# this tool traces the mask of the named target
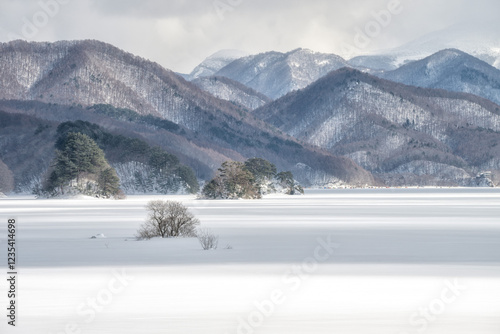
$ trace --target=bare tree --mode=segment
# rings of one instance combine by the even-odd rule
[[[153,237],[160,237],[164,238],[175,237],[191,237],[196,236],[196,226],[200,223],[188,209],[188,208],[179,202],[173,201],[154,200],[149,202],[146,207],[148,214],[147,220],[145,222],[138,231],[138,238],[143,239],[149,239]]]
[[[219,236],[214,234],[213,233],[210,229],[200,229],[197,233],[197,237],[201,245],[204,250],[217,249],[218,245]]]

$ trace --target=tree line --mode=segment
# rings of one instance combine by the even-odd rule
[[[198,181],[192,169],[182,164],[176,156],[168,153],[159,147],[151,147],[145,142],[139,139],[112,134],[102,130],[98,125],[80,120],[73,122],[64,122],[57,127],[56,156],[53,160],[42,184],[34,189],[35,195],[47,197],[78,193],[100,197],[120,197],[124,195],[120,187],[120,180],[115,170],[107,158],[114,163],[129,161],[138,161],[152,171],[148,182],[163,185],[155,189],[163,193],[169,193],[169,186],[182,187],[191,193],[197,193],[199,189]]]

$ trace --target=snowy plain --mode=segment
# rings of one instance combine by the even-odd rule
[[[495,189],[378,189],[374,190],[308,190],[305,196],[271,196],[255,201],[212,201],[198,200],[192,196],[131,196],[125,200],[37,200],[26,197],[0,198],[0,219],[4,220],[0,236],[0,260],[6,265],[6,220],[12,217],[18,219],[18,323],[16,329],[7,325],[6,310],[1,315],[0,333],[84,333],[261,334],[370,333],[500,334],[500,191]],[[181,200],[200,220],[202,225],[220,236],[218,250],[203,251],[196,239],[161,239],[138,241],[133,237],[146,216],[145,204],[152,199]],[[6,305],[7,281],[0,280],[1,305]],[[90,238],[101,233],[106,237]]]

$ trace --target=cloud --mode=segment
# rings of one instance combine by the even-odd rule
[[[345,44],[353,44],[358,30],[364,30],[369,22],[374,20],[374,13],[385,11],[392,0],[312,0],[308,1],[290,0],[142,0],[64,0],[45,0],[25,2],[10,0],[4,0],[0,17],[0,41],[8,41],[15,35],[24,37],[23,30],[30,21],[38,31],[27,39],[38,41],[52,41],[64,39],[98,39],[157,62],[168,68],[181,72],[188,72],[207,56],[221,49],[239,49],[254,53],[272,50],[283,51],[304,47],[317,51],[341,54]],[[370,42],[369,46],[357,50],[362,53],[398,46],[432,31],[465,21],[495,19],[495,15],[500,11],[500,3],[496,0],[478,0],[474,2],[463,0],[399,0],[402,9],[401,13],[392,16],[390,22]],[[61,2],[56,15],[49,15],[46,23],[43,19],[43,7],[52,5],[57,1]]]

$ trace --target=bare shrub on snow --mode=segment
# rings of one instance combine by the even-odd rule
[[[148,216],[146,220],[137,232],[137,239],[150,239],[154,237],[170,238],[171,237],[192,237],[196,236],[196,228],[200,221],[180,202],[170,201],[155,200],[150,202],[145,206],[148,212]]]
[[[210,229],[199,229],[197,233],[197,237],[201,245],[204,250],[217,249],[218,245],[219,236],[214,234],[213,233]]]

